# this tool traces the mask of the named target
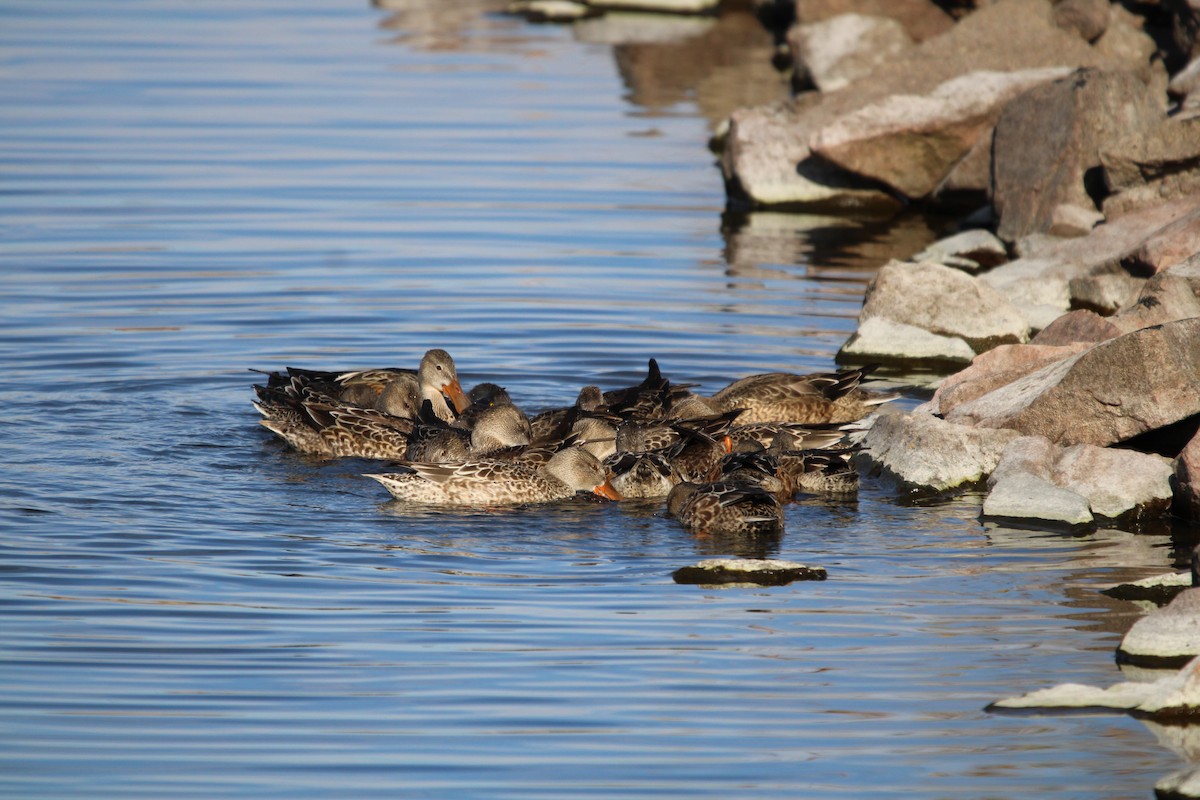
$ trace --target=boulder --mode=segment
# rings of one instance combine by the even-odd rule
[[[808,142],[812,129],[805,112],[819,98],[815,94],[800,97],[796,104],[784,103],[740,109],[731,115],[720,161],[728,193],[753,205],[819,209],[839,208],[896,211],[902,206],[893,196],[877,187],[839,169],[813,160]]]
[[[1175,494],[1173,512],[1178,516],[1193,522],[1200,521],[1200,434],[1196,434],[1176,458],[1173,465],[1173,475]]]
[[[969,367],[944,379],[933,396],[933,401],[940,414],[944,416],[962,404],[969,402],[1046,366],[1073,355],[1090,346],[1089,342],[1074,342],[1059,346],[1042,344],[1002,345],[976,356]]]
[[[742,110],[733,115],[722,164],[729,193],[757,205],[782,204],[803,206],[839,204],[853,205],[891,200],[893,210],[899,206],[873,182],[854,181],[845,170],[810,156],[809,141],[814,133],[844,116],[899,95],[920,98],[930,95],[941,85],[972,72],[1011,72],[1049,68],[1103,67],[1115,64],[1077,37],[1054,26],[1046,0],[1000,0],[971,14],[941,34],[927,39],[904,54],[837,92],[802,94],[793,105]],[[963,154],[972,156],[946,165],[957,177],[956,191],[986,192],[988,170],[978,169],[988,156],[991,128],[987,127]],[[856,2],[840,11],[874,12],[875,6]],[[939,132],[929,132],[936,150],[945,153]],[[890,8],[892,3],[880,0],[880,8]],[[801,14],[801,22],[813,21]],[[969,106],[969,97],[959,101]],[[946,182],[940,177],[933,186]]]
[[[1059,240],[1048,239],[1033,253],[1001,265],[980,276],[980,280],[998,290],[1028,316],[1043,311],[1055,316],[1069,310],[1071,303],[1070,282],[1072,278],[1120,270],[1122,258],[1140,246],[1156,232],[1184,217],[1200,210],[1200,195],[1145,208],[1098,226],[1085,237]]]
[[[899,22],[887,17],[868,16],[852,13],[835,16],[822,21],[795,25],[788,32],[788,41],[798,77],[804,76],[820,91],[827,92],[839,89],[869,73],[913,46],[913,42]]]
[[[802,24],[815,23],[845,14],[852,13],[888,18],[898,22],[911,40],[919,42],[945,32],[954,26],[954,20],[931,0],[795,0],[795,19]]]
[[[1099,155],[1108,189],[1113,193],[1104,203],[1104,213],[1110,218],[1170,200],[1200,194],[1200,118],[1183,119],[1169,118],[1148,131],[1134,131],[1127,137],[1103,147]]]
[[[1079,309],[1063,315],[1035,335],[1030,341],[1030,345],[1060,346],[1075,343],[1084,343],[1091,344],[1104,341],[1127,332],[1116,326],[1110,321],[1094,312],[1086,309]]]
[[[927,413],[882,413],[862,442],[864,449],[856,458],[874,472],[894,479],[902,490],[939,492],[977,485],[994,470],[1007,443],[1019,435],[1014,431],[985,429],[952,424]]]
[[[1182,664],[1200,654],[1200,589],[1193,588],[1182,592],[1167,606],[1154,610],[1133,624],[1122,640],[1117,652],[1118,660],[1142,666],[1159,667]]]
[[[1003,242],[993,234],[985,229],[976,228],[963,231],[935,242],[912,257],[910,261],[919,262],[931,261],[973,273],[993,267],[1008,260],[1007,251]]]
[[[849,171],[881,182],[910,198],[925,198],[940,186],[951,171],[992,128],[1006,103],[1030,88],[1067,75],[1066,67],[1045,67],[1007,72],[975,71],[952,78],[924,94],[896,94],[857,109],[818,129],[809,143],[815,154]]]
[[[1038,231],[1061,235],[1080,235],[1089,231],[1100,218],[1093,195],[1102,188],[1093,177],[1101,163],[1100,151],[1129,133],[1135,135],[1157,126],[1162,116],[1161,106],[1146,85],[1128,72],[1081,69],[1067,78],[1033,88],[1007,105],[997,119],[993,141],[993,202],[1000,219],[998,236],[1008,242]]]
[[[1107,446],[1200,414],[1200,318],[1191,318],[1138,330],[1093,346],[1077,354],[1054,363],[953,409],[945,416],[948,422],[994,428],[1007,428],[1031,435],[1040,435],[1062,445],[1086,443]]]
[[[864,320],[838,352],[837,359],[839,363],[909,363],[918,362],[931,365],[968,364],[975,354],[970,345],[960,338],[932,333],[924,329],[882,317],[871,317]]]
[[[1123,332],[1130,332],[1156,325],[1200,316],[1200,276],[1189,278],[1183,271],[1169,270],[1146,281],[1135,301],[1110,318],[1111,324]]]
[[[1053,18],[1056,25],[1061,29],[1075,33],[1089,43],[1095,42],[1107,29],[1111,13],[1109,0],[1062,0],[1053,6]]]
[[[1095,49],[1134,74],[1143,82],[1152,87],[1161,105],[1166,88],[1167,76],[1161,61],[1156,58],[1158,50],[1157,44],[1144,30],[1144,18],[1126,10],[1120,3],[1114,3],[1111,7],[1109,23],[1104,33],[1094,44]]]
[[[1086,498],[1092,515],[1113,519],[1133,517],[1138,518],[1160,515],[1168,510],[1172,497],[1170,482],[1172,471],[1170,459],[1126,449],[1104,448],[1091,445],[1074,445],[1059,453],[1053,465],[1052,482]]]
[[[1113,271],[1079,276],[1068,279],[1068,290],[1072,307],[1093,310],[1105,316],[1109,316],[1134,302],[1138,297],[1144,281],[1122,270],[1118,269]]]
[[[1200,207],[1192,212],[1159,229],[1120,259],[1121,266],[1132,274],[1141,275],[1152,275],[1187,260],[1200,252]]]
[[[1022,315],[1000,294],[979,280],[958,270],[930,262],[913,264],[893,260],[880,269],[868,285],[859,323],[874,317],[881,317],[925,330],[938,335],[961,338],[977,353],[1002,344],[1020,342],[1027,340],[1028,327]]]

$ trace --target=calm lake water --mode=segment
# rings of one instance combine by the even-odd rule
[[[697,540],[652,504],[574,503],[508,512],[413,513],[362,476],[369,462],[320,463],[288,451],[257,424],[247,368],[413,366],[428,347],[450,349],[466,382],[498,381],[529,411],[569,402],[584,382],[611,388],[638,380],[653,355],[671,378],[715,390],[732,378],[766,369],[827,370],[852,327],[869,271],[930,241],[937,226],[915,217],[884,225],[800,214],[725,215],[723,189],[705,140],[733,106],[785,96],[787,82],[770,67],[771,39],[746,13],[713,20],[618,19],[569,27],[531,25],[468,0],[358,0],[14,1],[0,5],[0,328],[5,374],[0,505],[0,796],[15,798],[713,797],[1149,798],[1154,781],[1184,763],[1139,722],[1119,716],[993,717],[981,709],[995,698],[1065,681],[1106,684],[1120,679],[1112,651],[1139,610],[1096,593],[1105,585],[1170,569],[1171,538],[1109,529],[1079,537],[979,524],[977,497],[910,506],[870,481],[856,502],[805,501],[788,507],[785,534],[774,543]],[[772,555],[827,567],[829,581],[763,589],[676,586],[670,572],[710,554]]]

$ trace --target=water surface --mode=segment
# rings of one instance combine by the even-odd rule
[[[584,382],[611,388],[636,381],[654,355],[672,379],[714,390],[732,378],[766,369],[827,370],[852,326],[870,270],[928,243],[938,225],[912,216],[888,224],[795,214],[728,215],[707,137],[733,106],[786,96],[786,81],[769,67],[772,40],[751,17],[566,27],[528,25],[485,2],[207,2],[26,2],[0,8],[0,331],[6,374],[0,506],[0,795],[10,797],[1140,797],[1180,762],[1141,723],[1121,717],[992,717],[981,708],[998,697],[1066,680],[1104,684],[1120,679],[1111,653],[1138,610],[1095,593],[1105,584],[1169,569],[1171,540],[1110,529],[1081,537],[980,525],[977,497],[907,506],[870,481],[856,502],[803,501],[788,507],[785,535],[770,541],[698,540],[650,504],[577,503],[501,512],[413,512],[361,477],[369,462],[322,463],[290,452],[255,423],[247,368],[411,366],[433,345],[451,350],[467,383],[498,381],[529,411],[570,401]],[[710,554],[786,557],[827,567],[830,580],[768,589],[709,589],[673,584],[670,571]]]

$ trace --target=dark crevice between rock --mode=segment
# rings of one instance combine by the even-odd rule
[[[1135,436],[1113,445],[1115,447],[1160,455],[1169,458],[1176,458],[1187,444],[1195,437],[1200,428],[1200,414],[1196,414],[1173,423]]]
[[[1196,656],[1187,654],[1171,656],[1153,656],[1132,654],[1118,648],[1115,657],[1116,663],[1148,669],[1179,670]]]

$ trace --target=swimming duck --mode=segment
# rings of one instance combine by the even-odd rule
[[[405,461],[441,463],[465,460],[474,457],[483,457],[494,451],[528,445],[530,441],[530,428],[528,419],[514,404],[498,405],[485,408],[473,415],[474,424],[470,430],[446,423],[434,414],[430,402],[426,399],[408,437]]]
[[[607,419],[615,421],[619,419],[609,414],[601,391],[598,386],[590,385],[581,389],[575,402],[572,406],[550,409],[534,416],[531,420],[533,442],[547,442],[563,438],[569,434],[576,423],[581,419],[591,417]]]
[[[742,410],[736,419],[737,425],[764,422],[787,422],[804,424],[853,422],[864,417],[878,405],[897,398],[896,394],[871,394],[859,389],[860,381],[876,367],[868,367],[807,375],[777,372],[749,376],[733,382],[710,397],[687,401],[690,408],[707,407],[711,413]]]
[[[665,497],[680,480],[680,476],[669,459],[661,452],[617,452],[603,462],[612,475],[611,483],[623,498],[634,499]]]
[[[723,482],[699,484],[684,481],[673,488],[667,498],[668,512],[677,518],[689,530],[702,534],[746,534],[775,532],[783,527],[783,510],[775,497],[757,486]]]
[[[415,375],[410,371],[390,368],[347,372],[326,372],[288,368],[286,374],[268,373],[267,385],[254,385],[258,399],[253,403],[264,418],[259,422],[299,451],[324,457],[355,456],[374,458],[402,458],[404,450],[398,448],[399,436],[407,437],[420,404],[418,397],[428,400],[439,419],[450,420],[467,407],[467,400],[458,381],[453,361],[446,351],[434,348],[425,354]],[[454,411],[447,403],[444,393],[449,395]]]
[[[785,450],[779,453],[778,459],[781,476],[785,475],[796,491],[814,494],[845,496],[857,493],[860,481],[859,474],[852,460],[858,448],[838,449],[840,450],[820,449],[797,451]]]
[[[725,455],[714,471],[712,480],[727,483],[747,484],[759,487],[772,495],[781,503],[785,503],[791,499],[795,491],[795,486],[790,473],[781,469],[780,460],[773,451],[766,450],[754,452],[736,452]]]
[[[621,499],[608,480],[604,467],[589,453],[577,447],[570,447],[555,454],[545,465],[536,468],[525,464],[492,460],[470,460],[455,464],[414,463],[403,465],[396,472],[366,475],[382,484],[396,499],[445,506],[491,506],[542,503],[569,498],[577,491],[587,491],[611,499]]]

